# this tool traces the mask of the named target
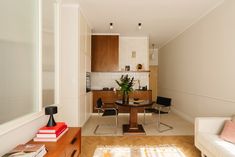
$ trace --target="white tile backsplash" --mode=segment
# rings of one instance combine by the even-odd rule
[[[140,80],[140,84],[141,86],[145,86],[149,87],[149,73],[147,72],[135,72],[131,73],[121,72],[92,72],[91,75],[91,88],[94,89],[102,89],[104,87],[113,87],[118,88],[118,86],[115,80],[119,80],[122,74],[123,75],[128,74],[129,76],[134,77],[134,80],[138,80]],[[136,82],[134,86],[134,89],[138,89],[138,85],[137,81]]]

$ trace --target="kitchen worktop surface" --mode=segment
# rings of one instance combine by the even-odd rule
[[[114,92],[113,90],[109,90],[97,89],[92,89],[92,91],[101,91]],[[137,89],[132,92],[145,91],[153,91],[149,89],[147,90],[141,90]],[[117,91],[118,91],[118,90],[117,89]]]

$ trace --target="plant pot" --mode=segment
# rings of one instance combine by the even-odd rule
[[[129,97],[128,93],[124,92],[123,94],[123,98],[122,99],[123,103],[129,103]]]

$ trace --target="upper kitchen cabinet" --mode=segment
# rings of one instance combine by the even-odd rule
[[[117,35],[93,35],[92,37],[91,64],[91,71],[94,72],[103,72],[118,71],[119,63],[119,36]]]

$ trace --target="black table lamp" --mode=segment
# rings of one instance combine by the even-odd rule
[[[45,113],[46,115],[50,115],[49,122],[48,120],[47,127],[51,127],[56,125],[56,123],[54,119],[53,114],[56,114],[57,112],[57,106],[50,106],[45,108]]]

